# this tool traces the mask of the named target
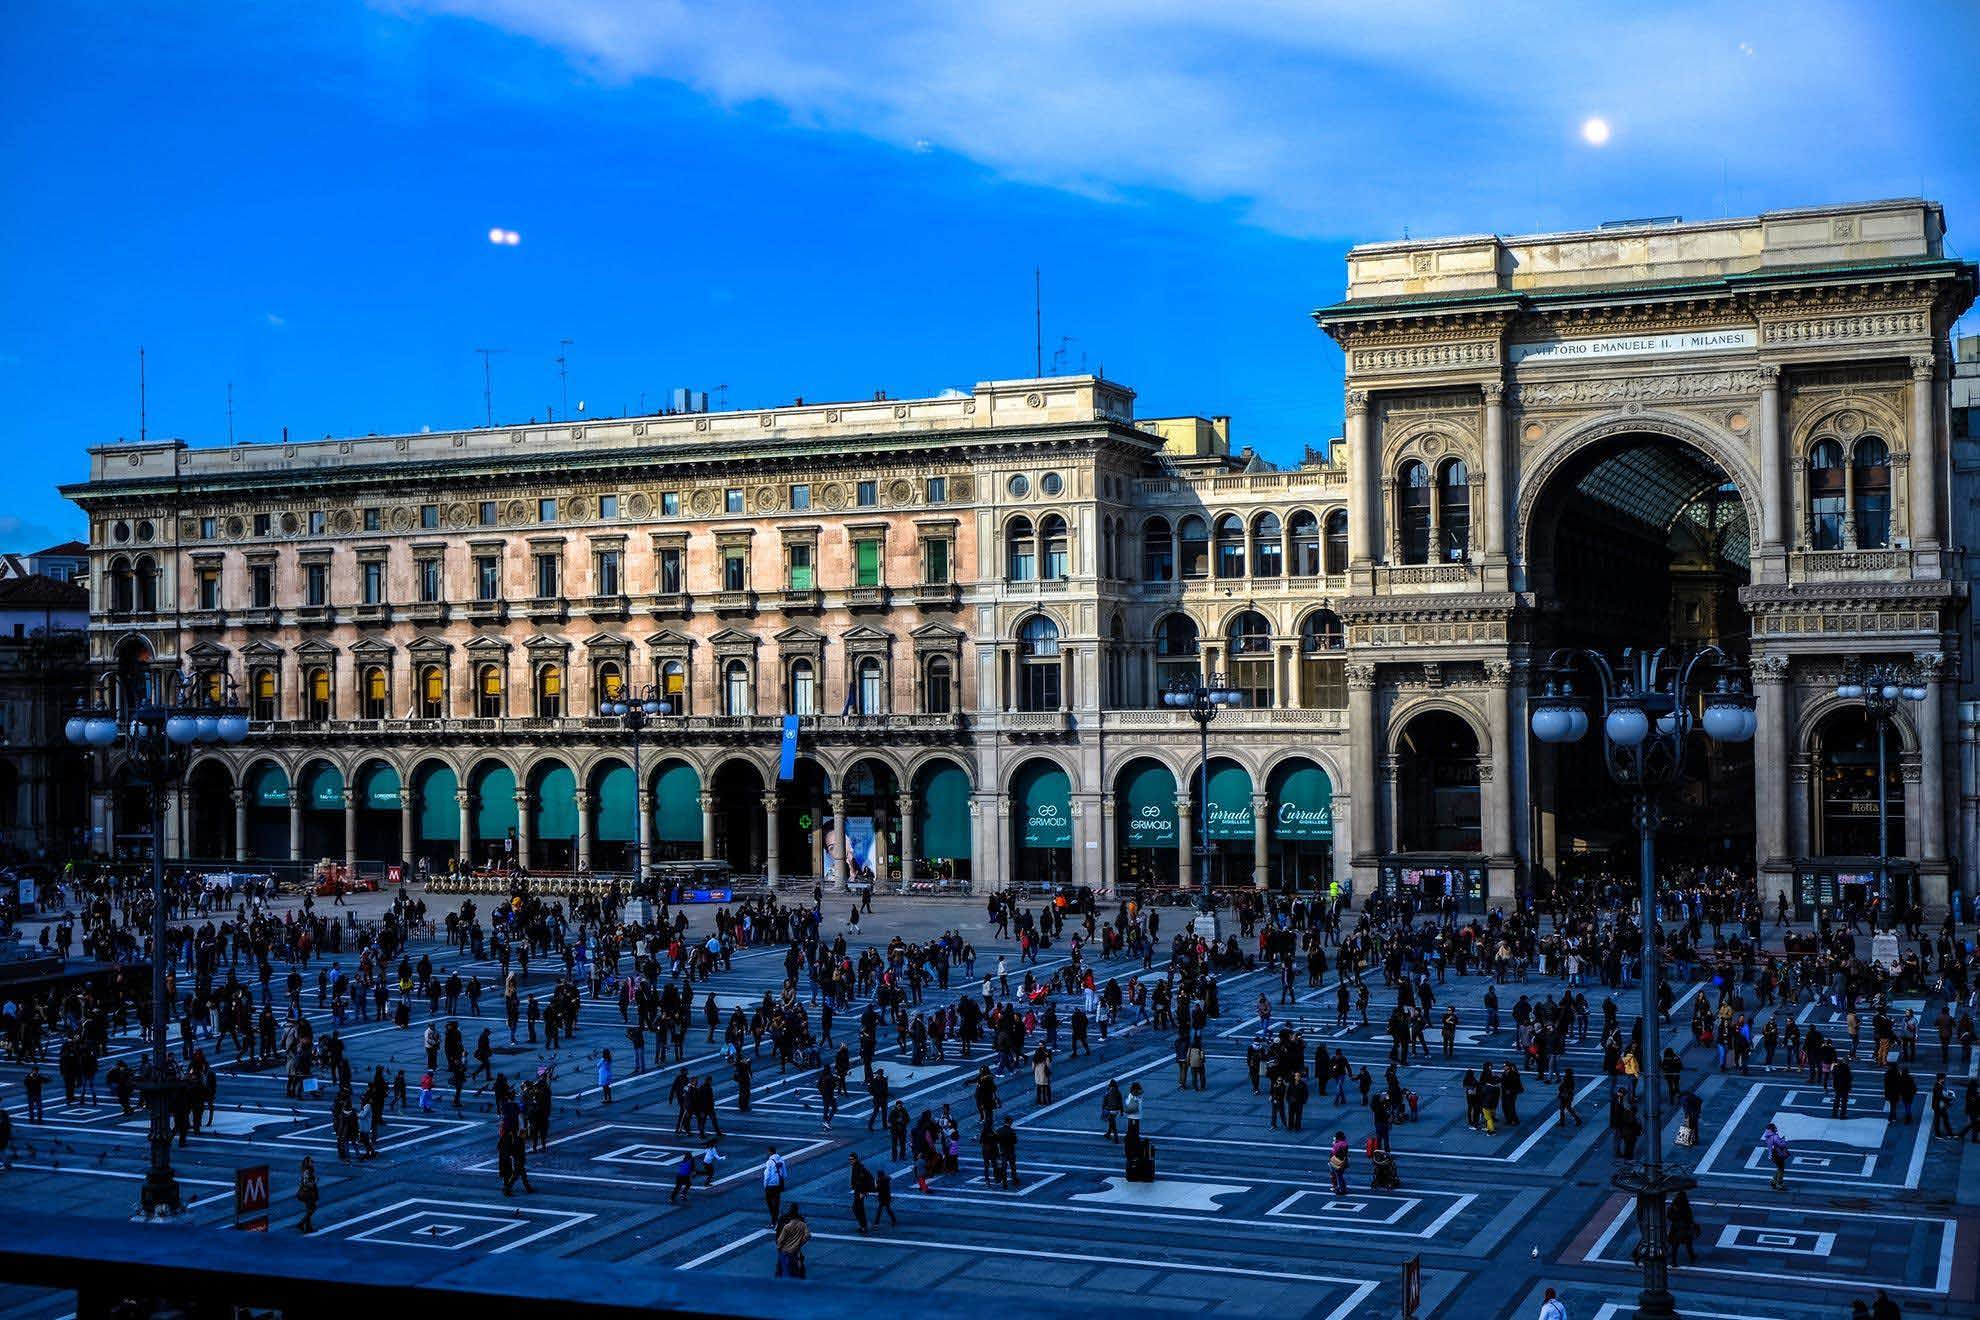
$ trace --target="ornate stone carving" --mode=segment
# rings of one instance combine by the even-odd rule
[[[1761,386],[1764,387],[1778,384],[1782,369],[1778,364],[1766,363],[1757,367],[1754,372]]]
[[[1355,373],[1446,369],[1495,365],[1499,360],[1499,345],[1497,339],[1487,339],[1354,349],[1350,354],[1350,370]]]
[[[1440,688],[1444,686],[1444,674],[1442,662],[1429,661],[1422,664],[1422,675],[1425,686],[1431,688]]]
[[[1911,376],[1914,381],[1929,381],[1933,377],[1935,364],[1932,356],[1927,354],[1913,356],[1909,360],[1911,371]]]
[[[1790,667],[1790,658],[1783,654],[1768,654],[1754,657],[1751,666],[1752,677],[1755,683],[1776,684],[1783,682],[1787,679]]]
[[[1488,404],[1502,400],[1507,388],[1503,381],[1487,381],[1480,386],[1484,399]]]
[[[1488,660],[1482,665],[1486,682],[1493,687],[1509,687],[1515,679],[1516,666],[1510,660]]]
[[[1366,391],[1356,390],[1348,390],[1345,395],[1345,406],[1348,413],[1366,412],[1369,405],[1369,395]]]
[[[1840,317],[1812,317],[1770,322],[1764,325],[1763,342],[1772,345],[1804,345],[1850,340],[1884,339],[1922,335],[1930,330],[1923,310],[1870,312]]]
[[[1912,661],[1922,679],[1929,682],[1945,677],[1948,656],[1943,651],[1919,651],[1912,654]]]
[[[1349,662],[1344,665],[1343,670],[1347,685],[1350,689],[1371,690],[1375,687],[1377,666],[1368,662]]]
[[[1545,407],[1647,401],[1670,401],[1756,391],[1762,382],[1754,369],[1669,376],[1638,376],[1524,383],[1517,387],[1515,399],[1522,407]]]

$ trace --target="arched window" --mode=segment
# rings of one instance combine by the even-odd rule
[[[685,666],[681,661],[669,660],[661,665],[661,693],[668,706],[668,713],[679,715],[686,714],[687,691]]]
[[[1344,630],[1338,617],[1330,611],[1320,610],[1308,615],[1302,624],[1300,638],[1301,664],[1301,702],[1303,706],[1319,709],[1338,709],[1346,706]]]
[[[1235,579],[1245,576],[1245,543],[1243,522],[1235,515],[1225,514],[1217,518],[1215,526],[1215,545],[1216,577],[1220,579]]]
[[[597,664],[595,683],[596,701],[600,703],[619,701],[625,694],[625,686],[622,668],[616,661],[604,661]]]
[[[1443,463],[1438,472],[1439,558],[1441,562],[1462,562],[1468,557],[1470,522],[1470,500],[1466,465],[1460,459],[1452,458]]]
[[[1254,576],[1267,577],[1282,576],[1284,564],[1284,547],[1282,522],[1276,514],[1267,511],[1253,522],[1252,533],[1253,546],[1252,571]]]
[[[1245,611],[1232,620],[1227,629],[1226,638],[1229,685],[1243,694],[1245,705],[1256,708],[1269,708],[1274,704],[1273,661],[1270,626],[1264,616],[1254,611]]]
[[[1021,624],[1018,635],[1018,659],[1017,693],[1019,709],[1030,712],[1046,712],[1060,710],[1062,702],[1062,665],[1058,627],[1044,615],[1034,615]]]
[[[1150,517],[1141,526],[1142,550],[1141,578],[1145,581],[1164,582],[1175,580],[1175,550],[1171,528],[1166,518]]]
[[[389,716],[389,688],[387,672],[383,666],[372,665],[364,668],[360,674],[361,718],[372,720],[382,720]]]
[[[1197,515],[1189,515],[1181,521],[1178,531],[1180,546],[1180,573],[1184,579],[1200,579],[1208,576],[1209,541],[1209,529],[1204,519]]]
[[[563,667],[556,663],[545,663],[538,667],[535,680],[535,713],[538,718],[551,719],[560,718],[563,712]]]
[[[1883,549],[1890,545],[1891,499],[1890,455],[1886,443],[1876,436],[1862,436],[1856,443],[1853,454],[1853,500],[1852,511],[1857,549]]]
[[[751,685],[748,665],[742,660],[737,659],[729,661],[724,670],[723,692],[724,714],[731,717],[748,716],[751,712]]]
[[[1297,577],[1315,577],[1322,571],[1320,529],[1318,519],[1310,511],[1299,511],[1292,516],[1289,523],[1290,555],[1290,572]]]
[[[1036,542],[1033,525],[1029,518],[1020,517],[1012,520],[1006,530],[1006,575],[1009,582],[1028,582],[1036,579]]]
[[[504,696],[503,674],[500,666],[493,664],[483,664],[476,672],[476,715],[485,719],[501,718],[503,714]]]
[[[929,658],[924,668],[923,697],[923,711],[932,715],[946,715],[952,713],[954,708],[953,673],[951,662],[947,657],[938,655]]]
[[[1836,440],[1824,438],[1815,444],[1809,454],[1810,535],[1812,548],[1816,550],[1838,550],[1845,547],[1844,526],[1847,510],[1847,476],[1842,448]]]
[[[1349,539],[1348,516],[1344,509],[1336,509],[1328,515],[1325,527],[1325,571],[1329,576],[1343,574],[1347,571]]]
[[[1160,704],[1161,692],[1176,683],[1196,680],[1200,672],[1199,631],[1194,621],[1185,614],[1175,613],[1167,616],[1158,623],[1155,630],[1156,674],[1158,692],[1151,694],[1152,704]]]
[[[305,702],[304,719],[313,722],[326,722],[332,718],[332,690],[330,669],[320,666],[309,669],[305,676]]]
[[[1117,613],[1113,616],[1109,634],[1110,645],[1106,649],[1106,685],[1104,695],[1107,708],[1123,708],[1126,704],[1127,682],[1127,659],[1125,623],[1121,614]]]
[[[109,609],[113,614],[129,614],[135,609],[135,593],[133,573],[129,561],[120,557],[112,561],[109,572],[109,584],[110,592]]]
[[[1042,580],[1063,581],[1068,577],[1069,567],[1067,524],[1061,516],[1052,513],[1041,520],[1040,529],[1042,548]]]
[[[147,555],[138,557],[135,567],[136,611],[143,613],[156,612],[158,607],[159,583],[159,571],[153,558]]]
[[[1482,848],[1479,746],[1474,731],[1456,716],[1444,711],[1430,711],[1416,717],[1405,727],[1398,749],[1397,809],[1400,851],[1475,852]]]
[[[799,657],[792,662],[789,673],[788,713],[801,716],[812,716],[818,713],[817,702],[816,677],[811,660]]]
[[[1406,564],[1423,564],[1428,562],[1430,550],[1431,482],[1429,470],[1423,463],[1412,460],[1404,465],[1399,474],[1397,488],[1397,522],[1402,562]]]
[[[858,714],[868,716],[878,716],[886,713],[886,698],[883,667],[879,659],[870,656],[861,660],[857,668],[856,707]]]
[[[1108,517],[1103,522],[1100,547],[1101,553],[1101,576],[1111,581],[1117,576],[1115,570],[1115,524],[1112,518]]]
[[[252,719],[258,722],[274,721],[278,716],[279,683],[276,669],[266,667],[256,669],[250,678],[250,714]]]
[[[447,694],[446,671],[442,665],[431,664],[421,667],[418,682],[418,702],[420,719],[440,719],[446,717],[446,698]]]

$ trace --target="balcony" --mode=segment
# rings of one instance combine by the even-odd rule
[[[479,625],[499,625],[506,620],[508,612],[506,601],[497,599],[466,601],[461,607],[461,614],[464,620]]]
[[[196,631],[217,631],[225,625],[224,613],[217,609],[188,611],[184,617],[184,625],[189,629]]]
[[[381,626],[390,622],[392,606],[384,601],[356,604],[352,609],[352,619],[361,625]]]
[[[960,602],[960,589],[954,582],[920,582],[904,589],[903,594],[907,600],[923,608],[955,608]]]
[[[1075,728],[1072,712],[1065,710],[1026,712],[1006,711],[999,717],[1002,728],[1008,733],[1018,736],[1036,736],[1069,733]]]
[[[445,602],[435,601],[415,603],[407,607],[406,613],[409,620],[417,625],[430,626],[442,625],[448,620],[449,608]]]
[[[890,594],[889,589],[884,586],[875,585],[853,587],[846,592],[847,608],[860,612],[879,612],[888,609]]]
[[[327,604],[305,604],[296,609],[296,623],[302,627],[327,627],[336,624],[335,608]]]
[[[279,625],[279,611],[272,606],[264,605],[247,608],[240,612],[236,619],[239,627],[251,630],[262,630],[273,629]]]
[[[691,597],[685,592],[659,593],[648,598],[645,607],[647,613],[657,619],[688,617],[691,610]]]
[[[823,608],[823,592],[815,588],[786,588],[775,595],[775,607],[787,614],[809,613],[816,614]]]
[[[522,613],[529,621],[537,623],[562,623],[568,615],[568,603],[560,597],[534,597],[522,603]]]
[[[586,602],[584,608],[589,617],[595,621],[622,620],[629,618],[631,610],[630,599],[622,594],[592,595]]]
[[[748,590],[718,591],[708,598],[709,605],[717,614],[730,615],[742,615],[753,614],[756,609],[756,601],[755,592]]]

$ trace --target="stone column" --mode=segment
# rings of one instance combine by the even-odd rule
[[[457,848],[459,860],[463,866],[471,866],[474,860],[473,847],[473,826],[471,810],[471,793],[465,789],[456,789],[456,798],[458,813],[458,829]]]
[[[157,842],[167,858],[179,858],[185,855],[184,841],[185,833],[183,828],[185,795],[183,788],[172,786],[166,792],[163,838]]]
[[[1350,390],[1345,394],[1345,441],[1349,455],[1351,490],[1360,497],[1349,501],[1349,557],[1351,565],[1366,565],[1372,562],[1379,522],[1377,503],[1380,487],[1379,463],[1369,424],[1369,399],[1366,391]]]
[[[1813,852],[1811,827],[1813,810],[1812,793],[1813,768],[1811,758],[1796,755],[1791,762],[1788,797],[1789,857],[1796,859],[1807,857]]]
[[[903,885],[912,878],[916,841],[914,827],[915,799],[911,793],[903,792],[897,796],[897,809],[899,820],[899,844]]]
[[[1269,830],[1270,818],[1269,795],[1262,791],[1253,791],[1251,802],[1254,819],[1254,847],[1253,884],[1255,889],[1262,891],[1268,888],[1270,882],[1269,859]]]
[[[401,860],[409,869],[402,877],[410,880],[410,870],[415,854],[415,821],[413,805],[413,790],[402,785],[399,796]]]
[[[1785,865],[1794,855],[1789,837],[1790,772],[1792,765],[1789,672],[1788,657],[1781,655],[1757,656],[1753,664],[1758,727],[1755,749],[1755,777],[1758,865],[1763,871],[1777,863]]]
[[[1375,704],[1376,666],[1365,662],[1349,662],[1344,667],[1348,691],[1348,728],[1350,736],[1350,771],[1355,788],[1351,805],[1352,846],[1356,857],[1369,859],[1368,878],[1372,880],[1374,859],[1383,851],[1376,823],[1378,790],[1377,779],[1382,763],[1381,732],[1376,723]]]
[[[1512,788],[1515,765],[1515,732],[1512,726],[1510,691],[1514,666],[1505,660],[1486,663],[1488,735],[1492,743],[1489,763],[1481,764],[1482,845],[1489,861],[1488,902],[1510,902],[1516,898],[1516,858],[1513,847],[1511,813]]]
[[[573,791],[578,820],[576,846],[577,868],[582,871],[590,871],[592,856],[593,810],[592,795],[585,789],[579,788]]]
[[[1913,656],[1927,697],[1916,706],[1920,765],[1920,836],[1914,850],[1921,863],[1928,865],[1942,862],[1946,855],[1944,794],[1946,775],[1943,745],[1944,701],[1944,656],[1935,652]],[[1939,906],[1946,902],[1946,894],[1940,893],[1935,900]]]
[[[112,795],[106,791],[98,790],[90,794],[91,840],[90,847],[91,856],[104,856],[110,853],[115,833],[115,811]]]
[[[244,862],[248,859],[247,836],[247,792],[237,788],[231,792],[234,816],[234,857],[237,862]]]
[[[302,861],[303,836],[302,831],[302,814],[300,794],[298,790],[290,788],[287,793],[289,816],[290,850],[290,861]]]
[[[1114,793],[1104,792],[1098,795],[1098,833],[1101,883],[1095,893],[1101,897],[1112,897],[1117,889],[1114,865],[1117,850]]]
[[[347,785],[342,791],[343,811],[344,864],[348,875],[355,877],[357,858],[357,792]]]
[[[1910,522],[1913,548],[1936,548],[1940,539],[1938,501],[1939,461],[1937,432],[1934,423],[1934,358],[1928,354],[1911,358],[1912,387],[1908,446]]]
[[[824,840],[825,832],[822,820],[815,817],[813,827],[808,833],[810,846],[809,873],[813,879],[822,883],[825,872],[824,863]],[[822,816],[823,810],[821,805],[816,815]]]
[[[638,785],[636,793],[636,807],[638,819],[636,826],[636,849],[634,857],[634,870],[639,872],[642,861],[650,862],[652,856],[654,803],[651,789],[645,785]]]
[[[1178,882],[1180,887],[1186,890],[1194,889],[1198,878],[1197,863],[1194,854],[1194,812],[1192,796],[1186,792],[1179,792],[1176,797],[1178,858]]]
[[[1485,506],[1484,555],[1488,557],[1502,556],[1507,552],[1506,521],[1507,517],[1506,498],[1511,488],[1510,461],[1505,442],[1504,427],[1503,382],[1491,381],[1482,385],[1484,404]]]
[[[829,795],[835,841],[833,864],[833,880],[839,892],[845,892],[849,878],[849,859],[847,855],[847,841],[846,818],[847,802],[843,793],[834,792]]]
[[[702,846],[702,860],[714,860],[716,851],[715,846],[715,818],[714,813],[715,799],[712,794],[704,791],[697,796],[701,814]]]
[[[531,845],[530,793],[525,789],[518,789],[514,795],[517,811],[516,865],[526,871],[532,867]]]
[[[1761,461],[1762,493],[1762,517],[1761,542],[1763,550],[1779,552],[1784,548],[1784,520],[1788,491],[1786,449],[1780,433],[1779,366],[1764,363],[1758,370],[1761,384],[1759,398],[1758,439]]]
[[[778,882],[781,867],[779,829],[779,796],[774,791],[763,793],[762,802],[765,818],[766,856],[766,880],[773,886]]]

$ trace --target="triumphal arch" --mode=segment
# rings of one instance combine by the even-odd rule
[[[1420,887],[1489,903],[1630,858],[1628,799],[1604,774],[1591,746],[1545,750],[1526,734],[1528,684],[1553,647],[1721,646],[1745,659],[1757,688],[1759,731],[1749,748],[1699,750],[1696,780],[1667,800],[1659,854],[1673,865],[1757,868],[1767,900],[1784,890],[1800,905],[1841,898],[1941,905],[1967,860],[1950,855],[1961,805],[1954,748],[1958,678],[1967,607],[1960,548],[1947,542],[1948,513],[1958,499],[1948,455],[1948,329],[1975,297],[1976,267],[1946,256],[1939,205],[1901,199],[1692,223],[1663,219],[1525,237],[1478,236],[1359,245],[1349,253],[1347,297],[1314,315],[1346,353],[1346,456],[1350,474],[1349,588],[1342,603],[1355,777],[1352,866],[1358,889]],[[1884,725],[1836,692],[1851,665],[1899,664],[1926,692]],[[1880,800],[1896,865],[1877,866]]]

